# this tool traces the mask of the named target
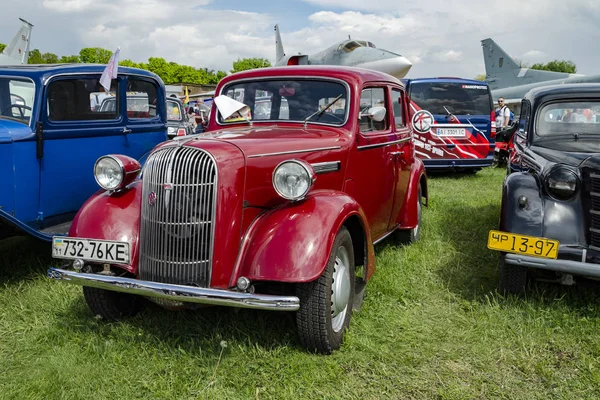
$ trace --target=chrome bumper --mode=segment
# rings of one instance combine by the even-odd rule
[[[557,272],[600,278],[600,265],[596,264],[577,261],[556,259],[547,259],[515,254],[505,254],[505,263],[507,264],[532,268],[536,268],[556,271]]]
[[[77,272],[56,268],[49,268],[47,273],[49,278],[74,284],[108,290],[150,297],[154,297],[176,301],[245,308],[280,311],[295,311],[299,309],[299,297],[255,294],[225,290],[152,282],[135,279]]]

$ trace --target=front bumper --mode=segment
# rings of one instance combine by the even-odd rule
[[[277,311],[297,311],[300,305],[298,297],[255,294],[225,290],[152,282],[135,279],[95,274],[82,273],[51,267],[47,273],[49,278],[74,284],[108,290],[150,297],[154,297],[176,301],[235,307]]]
[[[569,260],[559,259],[547,259],[515,254],[506,253],[505,258],[505,263],[511,265],[550,270],[567,274],[573,274],[591,277],[600,278],[600,264]]]

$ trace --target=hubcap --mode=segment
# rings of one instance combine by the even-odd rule
[[[339,332],[342,328],[347,314],[350,297],[351,281],[351,273],[349,263],[349,258],[348,253],[345,247],[341,246],[336,251],[336,255],[332,279],[331,296],[331,306],[332,328],[335,332]]]

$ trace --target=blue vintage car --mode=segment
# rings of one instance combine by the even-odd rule
[[[96,159],[110,153],[124,154],[140,160],[157,144],[167,140],[165,89],[159,76],[147,71],[130,68],[119,68],[118,78],[112,80],[110,90],[106,93],[99,81],[105,65],[54,65],[0,66],[0,239],[24,231],[42,240],[50,240],[53,235],[66,233],[75,214],[87,198],[98,189],[93,172]],[[117,107],[110,110],[101,110],[102,99],[113,96],[117,101]],[[129,105],[128,96],[146,99]]]

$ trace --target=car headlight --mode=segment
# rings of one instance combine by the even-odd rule
[[[299,200],[305,197],[312,186],[316,178],[316,174],[311,166],[305,162],[300,160],[290,160],[280,163],[274,170],[272,179],[274,188],[281,197],[288,200]]]
[[[98,159],[94,167],[94,173],[96,181],[103,189],[111,191],[121,188],[124,181],[125,171],[123,164],[120,160],[112,156],[104,156]]]
[[[566,200],[572,197],[576,194],[579,184],[579,179],[577,174],[572,170],[563,166],[558,166],[550,171],[545,180],[546,188],[549,194],[559,200]]]

